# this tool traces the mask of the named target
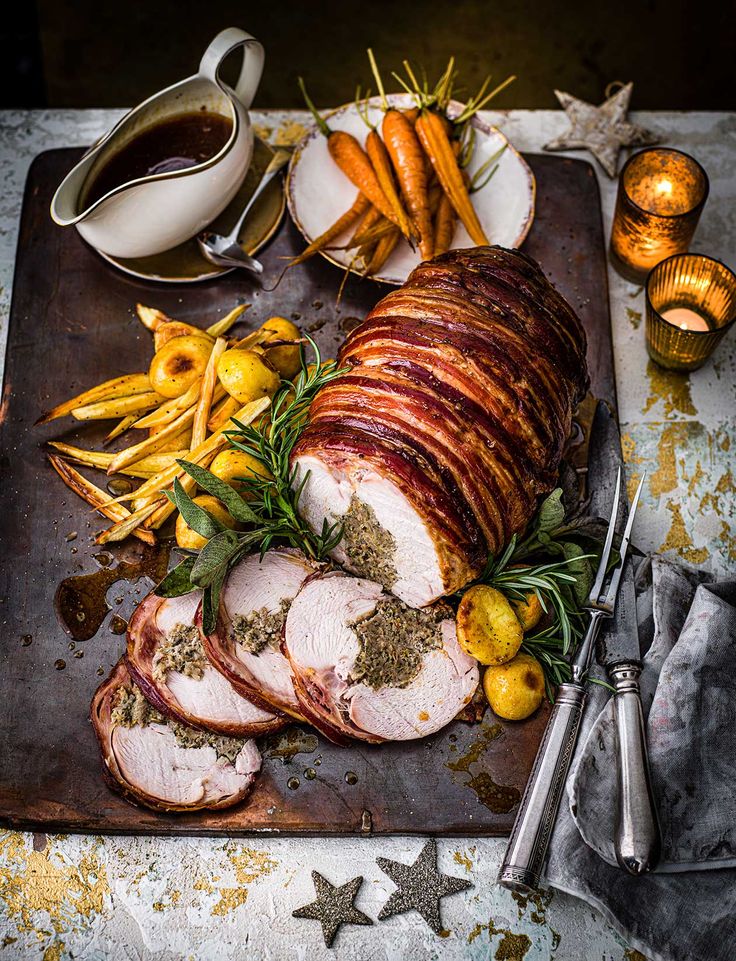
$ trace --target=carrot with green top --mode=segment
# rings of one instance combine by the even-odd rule
[[[471,202],[467,186],[441,116],[433,111],[424,109],[418,118],[415,127],[416,133],[431,163],[443,190],[474,243],[479,246],[488,245],[489,242]]]
[[[384,114],[381,131],[386,148],[398,180],[409,213],[419,233],[419,245],[421,256],[425,259],[431,258],[433,253],[433,228],[427,193],[427,176],[424,154],[411,120],[401,111],[389,106],[383,85],[373,53],[369,48],[368,55],[382,101]]]
[[[343,172],[350,180],[386,218],[400,226],[398,219],[381,186],[370,159],[356,138],[346,131],[332,130],[318,112],[308,95],[302,78],[299,78],[299,84],[306,103],[316,122],[321,133],[326,137],[329,153]]]

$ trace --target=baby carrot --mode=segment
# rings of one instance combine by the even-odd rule
[[[434,256],[444,253],[450,248],[455,230],[457,215],[447,195],[443,192],[440,198],[435,218],[434,235]]]
[[[396,227],[392,227],[391,231],[387,233],[379,239],[369,260],[365,271],[367,275],[372,275],[378,272],[383,266],[390,255],[393,251],[401,236],[400,232]]]
[[[439,115],[431,111],[423,110],[417,120],[415,127],[416,133],[430,160],[442,187],[458,216],[466,228],[475,245],[488,245],[488,240],[470,200],[469,193],[442,119]]]
[[[359,193],[352,206],[325,231],[309,244],[307,248],[290,262],[289,267],[302,263],[321,250],[326,248],[330,243],[358,220],[370,207],[369,201],[363,194]]]
[[[424,153],[410,120],[399,110],[389,108],[384,115],[382,126],[382,133],[386,147],[398,179],[409,212],[419,233],[419,245],[422,258],[429,259],[433,254],[433,228],[427,194],[427,177]]]
[[[378,180],[370,159],[357,140],[352,134],[338,130],[333,131],[319,114],[307,93],[302,78],[298,79],[306,104],[313,115],[320,130],[327,139],[327,143],[330,154],[342,171],[382,214],[398,226],[397,218]]]
[[[370,159],[380,185],[396,216],[396,221],[402,234],[409,240],[414,236],[414,229],[404,209],[396,184],[390,157],[384,143],[376,129],[372,128],[368,133],[365,144],[367,154]]]

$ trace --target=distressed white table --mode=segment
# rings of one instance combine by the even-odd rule
[[[336,885],[360,874],[366,879],[355,904],[374,919],[393,887],[374,862],[377,855],[412,862],[423,844],[418,838],[221,840],[156,838],[107,838],[31,835],[0,831],[0,961],[31,958],[140,959],[298,959],[336,956],[349,959],[454,959],[632,961],[637,954],[588,906],[560,893],[525,899],[500,890],[493,884],[505,842],[491,839],[440,840],[440,866],[447,872],[472,879],[473,889],[443,901],[444,938],[437,938],[416,914],[399,916],[372,927],[343,927],[332,952],[325,951],[318,924],[291,918],[292,910],[314,898],[309,871],[317,869]],[[736,443],[736,337],[732,333],[705,368],[689,376],[669,374],[648,363],[644,343],[642,291],[609,272],[619,406],[630,485],[646,470],[648,478],[635,536],[642,549],[665,551],[687,562],[725,572],[736,559],[736,525],[733,508]],[[26,171],[35,154],[50,148],[91,143],[121,115],[121,110],[0,112],[0,357],[4,357],[19,213]],[[640,113],[633,119],[660,132],[663,142],[692,153],[707,168],[712,189],[692,248],[736,265],[736,114],[696,113]],[[565,116],[559,111],[517,111],[487,114],[520,149],[534,151],[565,129]],[[304,113],[255,113],[260,135],[288,143],[301,135]],[[609,233],[616,185],[599,172],[606,237]]]

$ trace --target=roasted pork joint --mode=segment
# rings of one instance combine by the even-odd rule
[[[202,592],[195,591],[187,595],[165,599],[150,593],[141,603],[131,619],[128,630],[127,663],[131,675],[146,697],[160,712],[179,721],[201,729],[235,737],[255,736],[275,731],[286,723],[281,713],[265,709],[242,695],[229,682],[208,660],[197,620]]]
[[[100,746],[105,774],[110,783],[128,799],[157,810],[178,811],[226,808],[243,800],[250,790],[261,765],[261,757],[254,741],[206,733],[168,719],[148,702],[130,676],[124,661],[120,661],[110,676],[98,689],[92,702],[91,719]]]
[[[290,603],[306,579],[317,570],[299,551],[281,548],[267,551],[262,558],[257,554],[250,555],[239,561],[229,574],[222,591],[217,632],[204,640],[207,657],[238,691],[251,700],[301,719],[302,715],[294,689],[291,669],[281,650],[282,631]]]
[[[433,733],[448,724],[471,699],[479,681],[477,663],[458,647],[452,614],[443,604],[426,611],[414,610],[383,590],[380,584],[336,571],[308,580],[290,606],[284,633],[284,648],[294,675],[296,692],[304,715],[329,738],[340,743],[352,738],[375,742],[420,738]]]
[[[292,461],[304,488],[299,508],[314,530],[321,530],[323,521],[343,523],[343,537],[333,557],[353,573],[376,580],[412,607],[423,606],[466,585],[480,570],[489,552],[497,553],[513,534],[521,532],[534,515],[539,498],[553,488],[575,408],[587,389],[586,340],[580,320],[535,263],[522,253],[492,246],[451,251],[416,268],[404,286],[386,296],[347,338],[338,361],[350,371],[321,389],[310,409],[310,422],[295,447]]]

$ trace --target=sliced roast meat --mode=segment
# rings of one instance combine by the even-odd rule
[[[443,605],[424,610],[414,610],[384,591],[380,584],[336,571],[309,579],[293,601],[286,620],[284,647],[294,673],[296,690],[304,714],[327,736],[340,744],[351,738],[375,742],[419,738],[432,734],[449,723],[471,700],[479,681],[477,662],[459,649],[451,610]]]
[[[208,658],[237,690],[256,702],[285,712],[298,719],[304,719],[294,689],[291,669],[280,648],[284,622],[289,605],[306,579],[315,573],[316,568],[300,552],[289,549],[274,549],[266,552],[262,559],[257,553],[244,558],[230,571],[222,591],[217,632],[204,640]]]
[[[320,390],[310,408],[309,423],[291,455],[297,483],[304,483],[299,509],[312,528],[320,531],[324,522],[344,524],[344,536],[334,552],[335,559],[355,574],[378,581],[411,606],[422,606],[460,588],[477,575],[489,553],[496,553],[533,518],[539,498],[553,488],[575,408],[587,390],[586,337],[579,319],[533,260],[519,252],[496,247],[455,250],[417,266],[403,286],[387,295],[348,337],[338,359],[347,372]]]
[[[140,604],[130,621],[128,632],[127,660],[130,673],[149,701],[164,714],[196,728],[234,737],[256,736],[277,730],[286,723],[282,714],[254,703],[232,686],[229,682],[208,660],[197,620],[202,592],[197,591],[175,598],[162,598],[150,593]]]
[[[92,701],[91,718],[100,747],[106,779],[129,800],[157,810],[176,811],[225,808],[242,801],[250,790],[261,765],[261,757],[254,741],[203,733],[166,717],[149,704],[129,674],[125,661],[121,660],[97,691]]]

